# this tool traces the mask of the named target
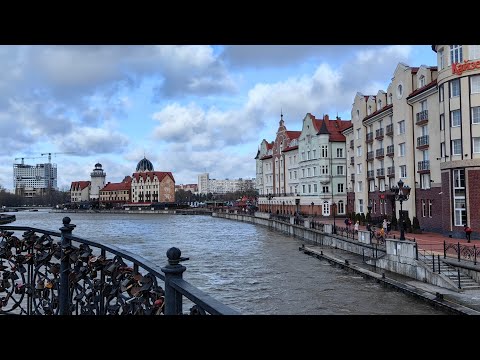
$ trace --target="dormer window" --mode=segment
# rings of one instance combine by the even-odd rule
[[[382,107],[382,100],[378,100],[377,105],[377,110],[380,110]]]
[[[421,75],[419,79],[419,88],[420,88],[424,87],[426,83],[425,76],[423,75]]]

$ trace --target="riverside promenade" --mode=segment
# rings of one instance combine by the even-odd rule
[[[353,272],[411,296],[415,297],[449,313],[457,314],[480,315],[480,266],[470,258],[465,258],[464,250],[471,250],[477,245],[473,239],[470,244],[464,239],[456,239],[432,233],[415,234],[405,233],[406,241],[399,241],[399,231],[392,231],[384,244],[366,243],[358,238],[346,237],[341,230],[336,234],[330,234],[332,226],[325,227],[325,232],[309,226],[309,220],[305,218],[305,226],[301,223],[297,225],[279,218],[271,218],[267,213],[257,213],[253,216],[242,213],[234,214],[220,211],[211,215],[233,220],[251,222],[271,228],[278,231],[289,233],[304,243],[298,249],[306,254]],[[314,219],[325,225],[333,225],[333,221],[316,218]],[[459,257],[454,256],[448,246],[457,246]],[[336,220],[336,225],[342,227],[344,218]],[[447,256],[444,257],[444,249],[448,249]],[[358,229],[365,232],[365,225]]]

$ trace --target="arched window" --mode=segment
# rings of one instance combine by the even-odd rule
[[[345,209],[343,200],[339,200],[341,201],[338,201],[337,209],[337,213],[339,214],[343,214],[345,213]]]

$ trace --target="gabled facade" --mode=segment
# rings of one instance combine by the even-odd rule
[[[70,201],[73,203],[77,203],[89,201],[90,197],[90,191],[91,185],[90,181],[76,181],[71,183],[70,192]]]
[[[126,176],[121,183],[112,183],[108,182],[104,188],[99,191],[100,200],[100,204],[108,208],[121,206],[130,202],[131,200],[131,183],[132,179],[130,176]]]

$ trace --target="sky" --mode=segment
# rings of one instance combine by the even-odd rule
[[[48,163],[48,156],[40,154],[51,153],[51,162],[57,164],[59,190],[68,190],[72,181],[90,180],[90,173],[98,161],[102,164],[108,182],[118,182],[135,171],[137,164],[144,156],[151,161],[156,171],[171,171],[177,184],[197,183],[199,173],[207,172],[215,179],[255,178],[255,158],[261,139],[274,140],[282,111],[287,130],[301,130],[301,122],[307,112],[319,117],[324,114],[349,120],[353,101],[357,91],[369,96],[387,88],[399,61],[411,66],[436,65],[436,57],[430,45],[236,45],[129,46],[125,45],[18,46],[2,45],[0,52],[0,185],[10,191],[13,187],[13,164],[22,162],[14,159],[23,157],[26,164]]]

